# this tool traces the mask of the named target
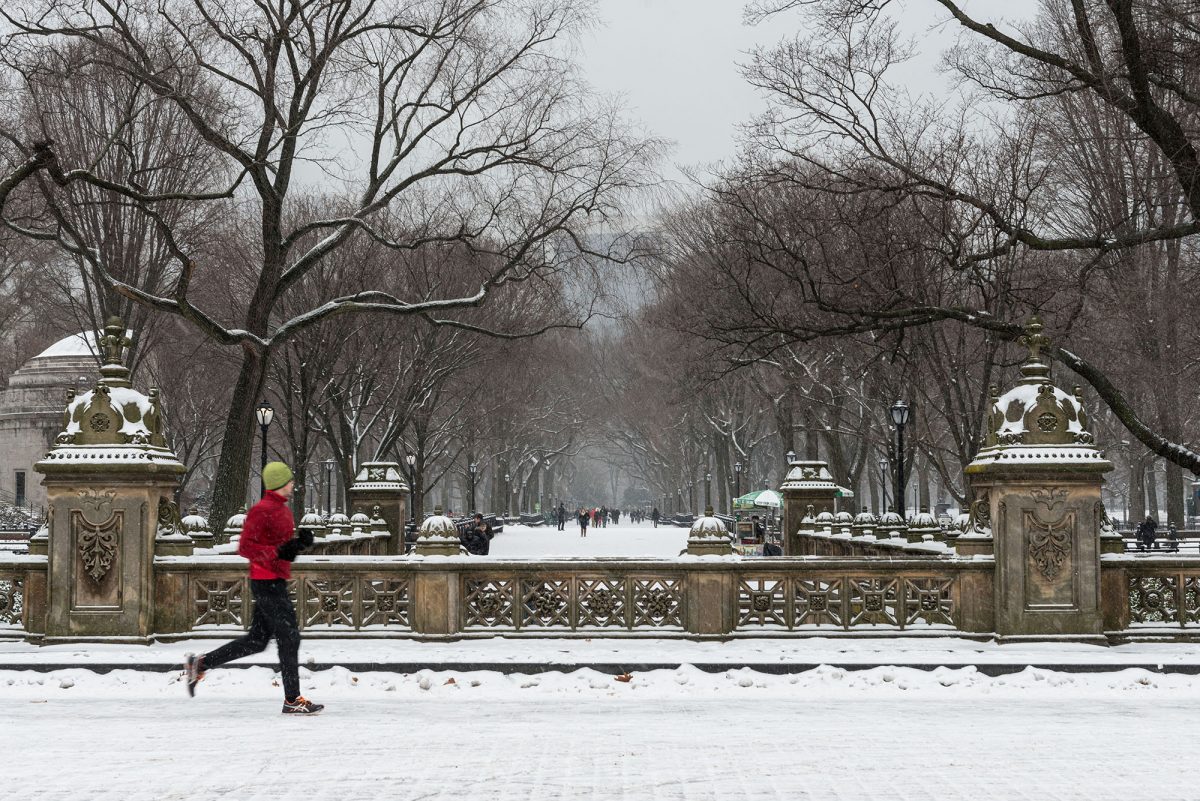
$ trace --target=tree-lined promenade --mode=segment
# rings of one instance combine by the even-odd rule
[[[1200,94],[1200,10],[1172,0],[1114,0],[1103,5],[1045,0],[1037,17],[1016,25],[950,0],[755,0],[746,21],[780,30],[781,40],[732,65],[769,100],[769,111],[747,123],[740,148],[685,197],[668,197],[647,217],[647,189],[658,181],[663,143],[639,133],[626,114],[581,82],[569,44],[591,22],[586,2],[446,0],[404,4],[337,2],[111,4],[26,0],[3,7],[1,135],[0,333],[11,346],[5,374],[50,341],[121,313],[135,333],[134,367],[170,389],[171,432],[217,520],[244,504],[257,460],[255,407],[271,402],[270,452],[297,466],[298,495],[346,486],[360,463],[385,458],[407,466],[418,508],[480,489],[480,507],[533,509],[562,494],[618,504],[694,500],[707,474],[722,508],[733,495],[777,481],[785,452],[826,459],[837,479],[874,507],[889,506],[893,432],[886,411],[897,398],[913,407],[906,457],[918,503],[967,506],[962,470],[978,449],[992,384],[1003,384],[1030,313],[1045,320],[1061,380],[1100,400],[1093,424],[1119,469],[1111,482],[1110,509],[1184,519],[1187,471],[1200,468],[1190,431],[1194,417],[1196,238],[1200,223],[1196,121]],[[913,7],[937,7],[959,42],[944,54],[945,90],[936,97],[909,92],[895,75],[918,44],[899,35],[894,15]]]

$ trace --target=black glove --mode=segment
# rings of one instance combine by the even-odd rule
[[[278,547],[277,552],[278,558],[289,562],[293,561],[303,549],[303,546],[299,539],[293,538]]]
[[[297,536],[303,548],[307,549],[313,546],[314,540],[314,534],[312,529],[302,527],[298,529]]]

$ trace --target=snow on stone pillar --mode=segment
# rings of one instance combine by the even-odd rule
[[[705,556],[714,555],[729,555],[733,553],[732,536],[722,521],[714,516],[713,508],[709,505],[705,510],[704,516],[697,519],[691,526],[685,553],[689,555]]]
[[[404,479],[399,464],[394,462],[365,462],[360,467],[349,492],[353,508],[365,514],[371,513],[375,507],[379,508],[382,519],[386,521],[390,534],[384,554],[403,554],[405,550],[404,529],[406,518],[406,506],[409,488]]]
[[[1120,538],[1105,525],[1108,519],[1101,501],[1102,476],[1113,467],[1095,445],[1078,387],[1071,395],[1051,384],[1049,367],[1040,352],[1050,344],[1037,317],[1032,318],[1021,341],[1031,352],[1020,369],[1022,378],[1014,388],[1000,396],[993,387],[983,447],[965,471],[975,497],[967,530],[953,541],[960,556],[985,557],[994,551],[996,567],[994,583],[996,631],[1000,636],[1101,636],[1103,631],[1100,604],[1100,553],[1121,547]]]
[[[836,484],[826,462],[822,461],[790,461],[788,472],[780,488],[783,499],[784,549],[785,555],[796,555],[805,553],[799,535],[808,515],[805,510],[814,507],[821,509],[834,509],[839,497],[848,497],[853,494]]]
[[[45,543],[48,565],[48,600],[45,635],[48,640],[102,638],[145,639],[153,633],[155,585],[154,556],[188,555],[193,548],[172,497],[185,470],[165,441],[157,389],[145,395],[132,388],[122,355],[130,340],[120,318],[110,318],[98,345],[104,359],[95,388],[70,398],[64,413],[63,430],[35,470],[43,474],[49,502],[49,526]]]
[[[466,553],[466,549],[462,547],[457,527],[452,519],[443,515],[442,508],[440,504],[435,510],[434,515],[428,518],[422,523],[419,534],[415,544],[414,553],[421,556],[455,556]]]

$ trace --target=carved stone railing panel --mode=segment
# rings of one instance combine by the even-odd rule
[[[848,583],[849,587],[849,612],[848,626],[852,627],[865,625],[899,627],[903,618],[900,594],[900,581],[896,579],[870,577],[868,578],[851,578]]]
[[[904,580],[905,614],[904,625],[908,627],[921,624],[954,626],[951,592],[952,593],[953,581],[949,579],[925,578],[909,578]]]
[[[577,599],[575,625],[582,628],[627,628],[628,592],[627,582],[622,579],[580,577],[575,579],[575,594]]]
[[[1129,608],[1131,625],[1180,625],[1179,606],[1179,596],[1181,577],[1177,575],[1143,575],[1129,577]]]
[[[1183,586],[1182,603],[1180,607],[1182,614],[1182,621],[1184,625],[1200,625],[1200,577],[1194,576],[1185,576],[1183,580]]]
[[[606,576],[558,574],[550,576],[473,576],[465,574],[462,585],[462,626],[467,629],[561,630],[592,629],[683,629],[686,584],[681,576]]]
[[[228,579],[217,579],[197,579],[193,585],[193,627],[216,626],[243,626],[248,624],[246,610],[248,603],[245,578]]]
[[[307,571],[288,581],[288,591],[295,607],[301,628],[334,628],[357,629],[368,627],[411,629],[410,610],[411,581],[408,577],[390,578],[342,573],[327,575]],[[215,572],[191,577],[191,618],[193,628],[222,627],[248,628],[255,607],[246,576]]]
[[[901,629],[932,626],[955,629],[954,602],[955,579],[948,576],[822,576],[800,577],[743,575],[739,582],[738,607],[738,629],[783,628],[787,629],[878,627]]]
[[[355,606],[355,581],[348,577],[322,578],[312,578],[306,577],[303,581],[304,597],[302,625],[308,627],[317,625],[354,627],[356,623]]]
[[[10,575],[0,575],[0,628],[24,628],[25,590],[24,580],[20,576]]]
[[[744,578],[739,581],[738,604],[738,626],[756,625],[789,628],[790,624],[788,610],[789,606],[786,582],[782,579]]]
[[[515,628],[514,611],[514,591],[515,579],[482,579],[466,578],[463,609],[464,617],[463,623],[465,627]]]
[[[361,626],[395,626],[405,628],[410,628],[410,582],[406,579],[394,580],[365,578],[360,581],[361,613]]]
[[[683,628],[683,583],[682,579],[662,578],[634,578],[633,583],[633,627],[667,628],[672,627]]]
[[[568,579],[539,579],[535,580],[521,579],[521,619],[520,624],[521,628],[537,627],[544,628],[555,627],[572,628],[572,612],[571,583]]]
[[[799,579],[794,582],[794,594],[795,602],[793,619],[795,627],[812,626],[828,626],[845,627],[846,622],[844,584],[840,578],[830,579],[818,579]]]

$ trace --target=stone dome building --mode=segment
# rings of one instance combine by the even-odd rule
[[[47,503],[46,493],[32,468],[46,453],[62,429],[62,418],[67,390],[86,385],[92,380],[99,364],[95,333],[82,333],[63,338],[29,360],[8,378],[7,388],[0,392],[0,501],[32,506],[36,511]]]

